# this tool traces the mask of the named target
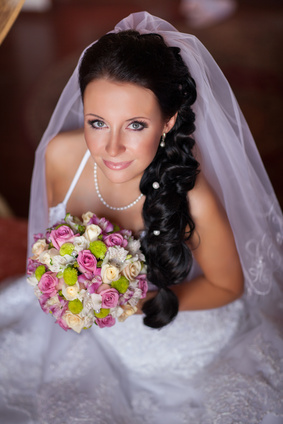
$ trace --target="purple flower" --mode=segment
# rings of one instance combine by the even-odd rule
[[[34,241],[35,242],[39,240],[39,239],[43,239],[44,237],[45,236],[41,233],[38,233],[33,235]]]
[[[36,268],[40,265],[42,265],[41,263],[37,261],[32,259],[33,258],[29,258],[28,260],[27,269],[27,275],[31,275],[35,272]]]
[[[48,314],[50,310],[49,308],[50,307],[46,305],[47,301],[51,298],[48,295],[44,294],[40,296],[39,301],[41,307],[43,311],[47,314]]]
[[[102,278],[100,276],[96,276],[91,280],[93,281],[88,281],[87,289],[90,294],[97,293],[99,287],[100,287],[102,283]]]
[[[125,229],[123,229],[119,232],[123,235],[121,236],[128,238],[132,236],[132,231]]]
[[[60,318],[58,319],[57,319],[55,323],[58,323],[62,329],[65,329],[63,330],[68,331],[70,328],[66,323],[64,319]]]
[[[50,234],[50,238],[54,247],[58,250],[59,250],[62,245],[67,242],[72,242],[75,236],[71,228],[66,225],[62,225],[57,229],[52,230]]]
[[[63,299],[59,298],[60,299],[60,303],[56,303],[56,304],[49,306],[50,310],[56,319],[60,319],[67,309],[68,307],[68,301],[67,301]]]
[[[96,322],[99,327],[101,328],[108,327],[113,327],[111,326],[115,325],[116,320],[110,315],[108,315],[104,318],[96,318]]]
[[[124,238],[122,234],[116,232],[105,236],[103,237],[103,241],[104,241],[107,247],[117,246],[126,247],[128,243],[129,242],[125,239]]]
[[[138,288],[141,289],[142,292],[141,299],[145,298],[148,290],[148,285],[146,277],[146,274],[141,274],[136,277],[138,281]]]
[[[135,292],[136,291],[132,288],[130,286],[125,293],[121,296],[119,300],[119,304],[120,306],[124,305],[134,296]]]
[[[99,219],[96,215],[93,215],[93,216],[89,222],[88,224],[94,224],[100,226],[103,231],[104,232],[108,233],[112,231],[113,231],[114,227],[113,224],[104,218]]]

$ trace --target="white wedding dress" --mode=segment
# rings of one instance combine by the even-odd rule
[[[1,323],[0,340],[0,423],[7,424],[178,424],[184,423],[201,424],[263,423],[274,424],[283,423],[283,345],[282,322],[278,321],[276,309],[262,303],[272,301],[272,295],[257,299],[253,308],[246,306],[245,297],[219,309],[203,311],[180,312],[174,322],[159,331],[143,326],[142,316],[134,315],[123,323],[117,323],[114,327],[101,329],[95,326],[78,334],[72,331],[65,332],[57,325],[52,317],[43,313],[32,289],[23,277],[15,281],[8,281],[1,285],[0,304]],[[63,202],[50,210],[51,225],[65,216],[67,202],[78,179],[88,155],[88,151]]]

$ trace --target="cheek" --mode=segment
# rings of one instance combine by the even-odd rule
[[[96,134],[95,136],[94,132],[87,129],[85,129],[84,132],[84,136],[86,144],[92,155],[95,155],[95,153],[100,151],[102,143],[101,138]]]

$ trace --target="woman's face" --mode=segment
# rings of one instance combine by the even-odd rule
[[[162,133],[170,130],[176,121],[172,117],[167,124],[164,120],[158,102],[153,92],[135,84],[112,81],[102,78],[91,82],[87,85],[84,95],[84,132],[87,145],[97,165],[108,179],[114,183],[121,183],[136,179],[138,183],[144,171],[152,161],[157,151]]]

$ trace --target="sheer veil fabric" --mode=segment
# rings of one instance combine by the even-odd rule
[[[226,210],[234,235],[245,275],[247,293],[268,294],[275,279],[282,279],[283,267],[282,255],[283,249],[283,223],[281,210],[249,129],[227,80],[210,54],[198,39],[194,36],[177,31],[171,24],[146,12],[140,12],[129,16],[116,25],[114,32],[131,29],[144,33],[156,32],[163,36],[167,45],[180,47],[182,56],[196,82],[198,96],[193,108],[196,114],[196,125],[195,138],[200,155],[201,167],[209,182],[215,190]],[[32,182],[29,223],[29,247],[31,246],[33,234],[41,231],[48,226],[48,212],[45,181],[45,148],[50,141],[58,132],[83,127],[83,109],[78,82],[78,67],[77,65],[59,100],[48,127],[37,150]]]

